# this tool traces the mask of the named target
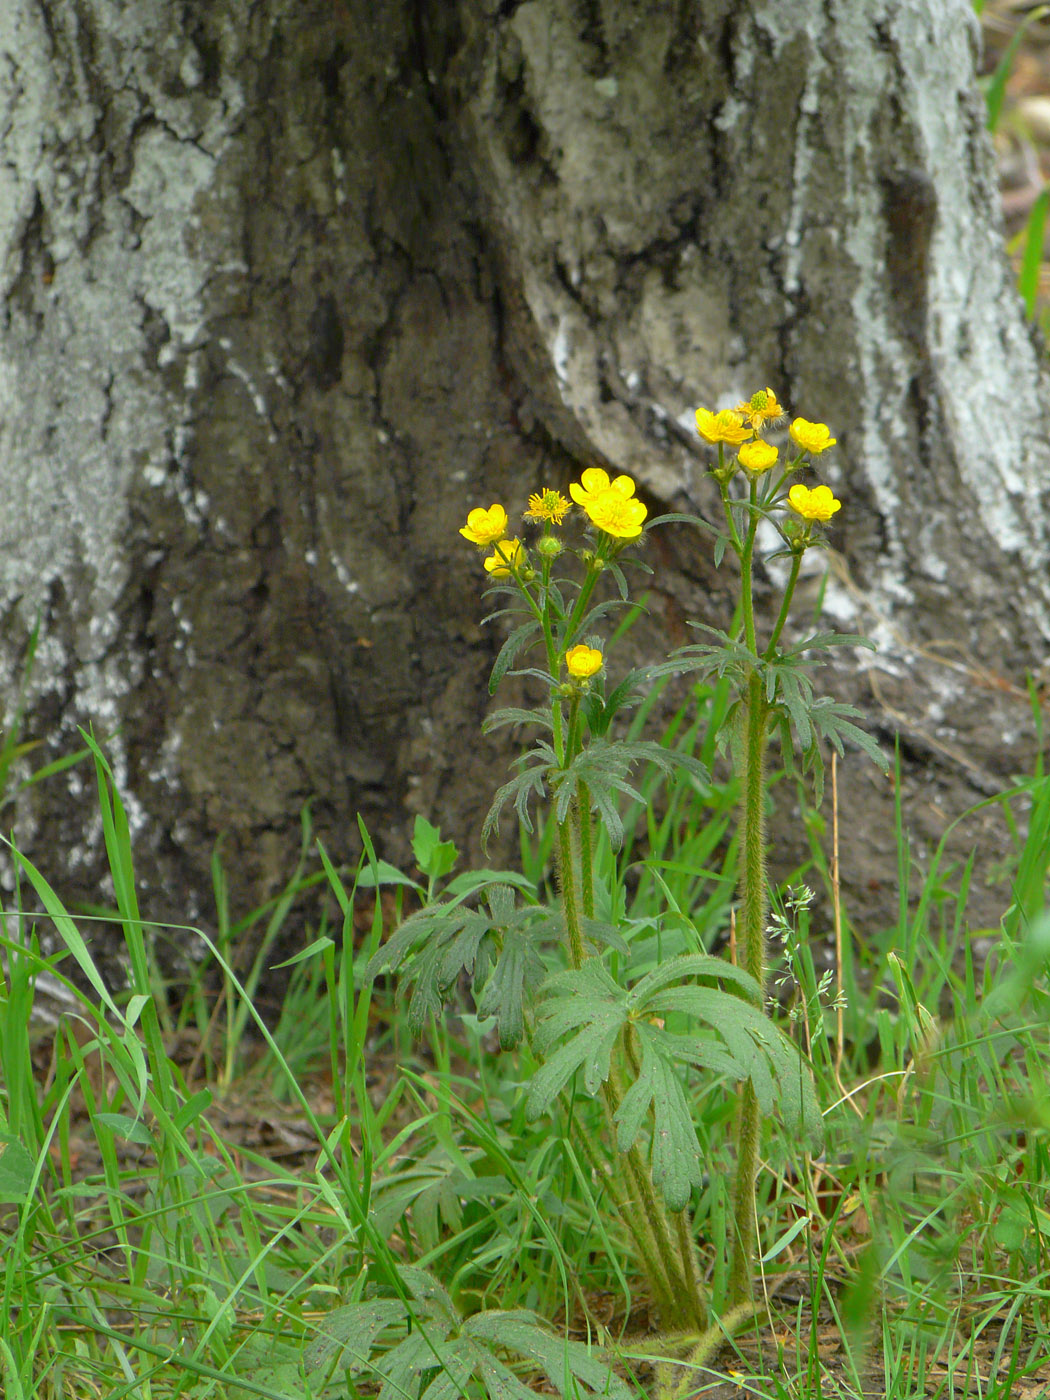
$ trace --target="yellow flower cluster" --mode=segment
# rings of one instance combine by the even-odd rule
[[[640,536],[648,512],[646,505],[635,497],[635,481],[625,474],[612,478],[602,468],[588,468],[582,472],[580,482],[570,485],[570,494],[598,530],[613,540],[626,542]],[[494,504],[489,508],[475,508],[469,512],[466,524],[458,533],[480,547],[494,547],[494,553],[484,561],[485,570],[496,579],[517,574],[529,562],[525,547],[519,539],[508,537],[508,514],[502,505]],[[545,488],[529,496],[524,520],[551,526],[560,526],[573,504],[556,490]],[[536,546],[542,554],[553,554],[561,547],[554,538],[545,535]]]
[[[722,450],[726,446],[737,448],[736,466],[723,466],[721,455],[717,474],[724,482],[739,468],[743,468],[752,479],[770,470],[779,461],[779,450],[761,436],[761,430],[778,425],[787,416],[771,388],[758,391],[748,400],[732,408],[715,412],[699,407],[695,415],[698,434],[706,442]],[[787,503],[803,520],[828,522],[841,505],[827,486],[808,487],[797,484],[788,491]],[[837,443],[827,425],[796,417],[788,429],[789,436],[800,452],[793,466],[801,466],[803,453],[816,457]]]

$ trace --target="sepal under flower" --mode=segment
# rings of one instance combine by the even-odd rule
[[[484,568],[494,578],[507,578],[526,561],[527,557],[522,541],[515,539],[505,539],[496,543],[494,553],[484,560]]]

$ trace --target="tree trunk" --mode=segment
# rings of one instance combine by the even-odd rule
[[[469,507],[501,499],[513,513],[540,484],[560,485],[593,461],[631,472],[662,505],[706,509],[712,499],[691,410],[727,405],[768,383],[795,413],[830,423],[840,443],[830,481],[842,498],[826,609],[840,627],[877,634],[879,658],[858,657],[835,680],[888,735],[900,726],[925,797],[914,818],[927,835],[1025,762],[1032,740],[1023,673],[1041,662],[1050,631],[1049,458],[1043,371],[1002,248],[991,157],[973,76],[976,28],[968,0],[887,0],[862,6],[814,0],[504,0],[184,0],[9,0],[0,13],[0,290],[0,464],[8,512],[0,582],[3,664],[14,687],[34,620],[42,620],[30,729],[57,757],[88,723],[106,740],[133,817],[144,903],[154,918],[208,919],[210,851],[221,832],[239,909],[269,896],[291,871],[305,801],[337,860],[357,850],[356,812],[396,860],[418,810],[470,846],[508,750],[476,739],[496,635],[482,628],[477,559],[456,533]],[[96,899],[101,836],[82,769],[34,789],[18,812],[22,842],[69,895]],[[654,647],[683,639],[682,618],[724,614],[724,588],[699,537],[680,531],[655,546]],[[861,763],[845,765],[844,798],[871,845],[845,854],[860,911],[875,920],[894,905],[890,790]]]

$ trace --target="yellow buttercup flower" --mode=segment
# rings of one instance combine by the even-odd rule
[[[761,430],[764,425],[773,426],[784,418],[786,414],[771,388],[758,391],[746,402],[737,405],[735,412],[740,413],[755,431]]]
[[[703,408],[698,408],[695,415],[697,431],[704,440],[713,445],[724,443],[736,446],[753,437],[753,429],[745,425],[741,413],[727,409],[715,413]]]
[[[505,536],[508,523],[507,513],[502,505],[494,504],[490,509],[476,508],[469,512],[466,526],[460,529],[459,533],[473,543],[483,546],[495,544]]]
[[[509,577],[515,569],[525,562],[526,556],[523,544],[519,539],[503,539],[495,544],[494,554],[484,560],[484,568],[494,578]]]
[[[803,484],[796,484],[789,489],[788,498],[790,506],[799,515],[807,520],[826,522],[841,508],[841,502],[835,498],[830,488],[822,483],[811,490]]]
[[[589,468],[582,471],[580,483],[572,483],[569,488],[573,501],[586,508],[591,501],[610,491],[614,492],[626,499],[634,496],[635,484],[632,478],[626,475],[621,475],[611,480],[605,470],[600,468]]]
[[[569,675],[576,679],[588,679],[596,674],[602,667],[604,659],[601,651],[582,644],[573,647],[566,653],[565,660]]]
[[[586,502],[585,509],[590,521],[602,532],[620,539],[634,539],[642,533],[642,526],[647,514],[647,508],[641,501],[621,494],[614,486]]]
[[[802,418],[795,418],[789,429],[789,436],[800,449],[814,455],[818,455],[835,444],[838,440],[832,437],[826,424],[810,422]]]
[[[737,456],[740,462],[748,471],[754,474],[758,474],[766,471],[774,465],[778,459],[779,453],[777,448],[761,439],[755,439],[740,446]]]
[[[528,508],[524,514],[524,519],[536,522],[549,522],[555,525],[560,525],[571,507],[571,503],[556,490],[545,488],[540,492],[529,495]]]

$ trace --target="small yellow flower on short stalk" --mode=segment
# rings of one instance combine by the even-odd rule
[[[500,540],[495,545],[494,553],[484,560],[484,568],[494,578],[507,578],[526,561],[527,557],[523,544],[518,538]]]
[[[707,442],[713,445],[721,443],[737,446],[753,437],[753,429],[745,425],[741,413],[727,409],[715,413],[703,408],[697,408],[695,416],[697,430],[700,436]]]
[[[585,503],[585,509],[591,523],[604,533],[613,537],[625,540],[637,538],[642,533],[642,526],[647,514],[647,507],[639,500],[621,495],[613,486]]]
[[[803,484],[796,484],[790,488],[788,495],[788,503],[796,513],[805,519],[811,521],[828,522],[841,507],[841,502],[835,498],[830,488],[822,484],[811,489]]]
[[[560,525],[571,508],[571,503],[556,490],[544,488],[538,493],[530,494],[528,502],[528,508],[524,513],[524,519],[539,523],[549,522],[555,525]]]
[[[754,475],[762,473],[770,469],[778,461],[779,453],[777,448],[761,439],[756,439],[741,445],[737,455],[741,465]]]
[[[742,415],[754,430],[759,431],[766,426],[774,426],[787,416],[771,388],[757,391],[747,402],[738,404],[734,411]]]
[[[634,480],[626,475],[620,475],[611,480],[606,471],[600,468],[587,468],[581,475],[580,483],[572,483],[569,488],[573,501],[586,509],[590,502],[611,491],[626,499],[633,497],[635,490]]]
[[[789,435],[794,443],[802,450],[814,455],[818,455],[837,443],[838,440],[830,436],[830,431],[826,424],[810,422],[802,418],[795,418],[789,429]]]
[[[476,508],[469,512],[466,526],[460,529],[459,533],[473,543],[483,546],[492,545],[503,539],[506,533],[508,522],[507,512],[502,505],[494,504],[490,509]]]
[[[565,660],[566,666],[571,677],[578,680],[590,679],[602,668],[604,661],[601,651],[582,644],[573,647],[566,653]]]

